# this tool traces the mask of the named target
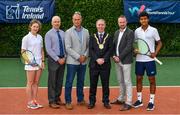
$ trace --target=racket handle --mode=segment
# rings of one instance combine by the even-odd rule
[[[164,64],[162,62],[155,57],[154,60],[161,65]]]

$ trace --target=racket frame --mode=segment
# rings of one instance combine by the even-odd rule
[[[26,65],[30,65],[34,67],[37,66],[41,68],[41,67],[36,61],[34,54],[33,55],[32,51],[28,50],[24,50],[21,54],[21,62]],[[23,56],[23,53],[27,52],[27,51],[31,53],[33,57],[33,63],[25,63],[26,61]],[[22,62],[22,60],[23,60],[23,61]]]
[[[148,47],[148,51],[144,54],[140,52],[138,52],[138,54],[143,55],[149,56],[149,57],[151,56],[147,54],[150,53],[151,54],[150,48],[147,42],[144,40],[140,38],[138,38],[137,40],[136,38],[137,45],[138,47],[138,40],[140,40],[144,42],[147,46]],[[159,64],[162,65],[163,63],[158,59],[157,58],[157,57],[152,58]]]

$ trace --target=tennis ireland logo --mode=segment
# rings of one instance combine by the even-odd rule
[[[20,8],[19,4],[15,5],[10,5],[6,6],[6,19],[19,19],[20,17]]]
[[[16,20],[23,19],[43,19],[45,15],[44,7],[43,7],[39,5],[40,6],[35,6],[35,7],[28,4],[26,5],[15,4],[17,5],[7,5],[6,8],[6,12],[5,10],[6,14],[6,19],[14,20],[18,19]]]
[[[139,9],[137,6],[136,6],[132,8],[130,8],[128,9],[131,14],[131,16],[135,16],[134,15],[136,11],[138,15],[145,10],[145,5],[141,5]]]

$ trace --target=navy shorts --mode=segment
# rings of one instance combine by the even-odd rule
[[[138,75],[143,76],[145,71],[146,71],[147,76],[155,76],[156,74],[156,66],[155,61],[152,61],[148,62],[136,62],[135,67],[135,71],[136,75]]]

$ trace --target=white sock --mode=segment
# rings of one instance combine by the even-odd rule
[[[137,97],[140,102],[142,102],[142,92],[137,92]]]
[[[154,102],[155,94],[150,94],[150,98],[149,102],[154,104]]]

